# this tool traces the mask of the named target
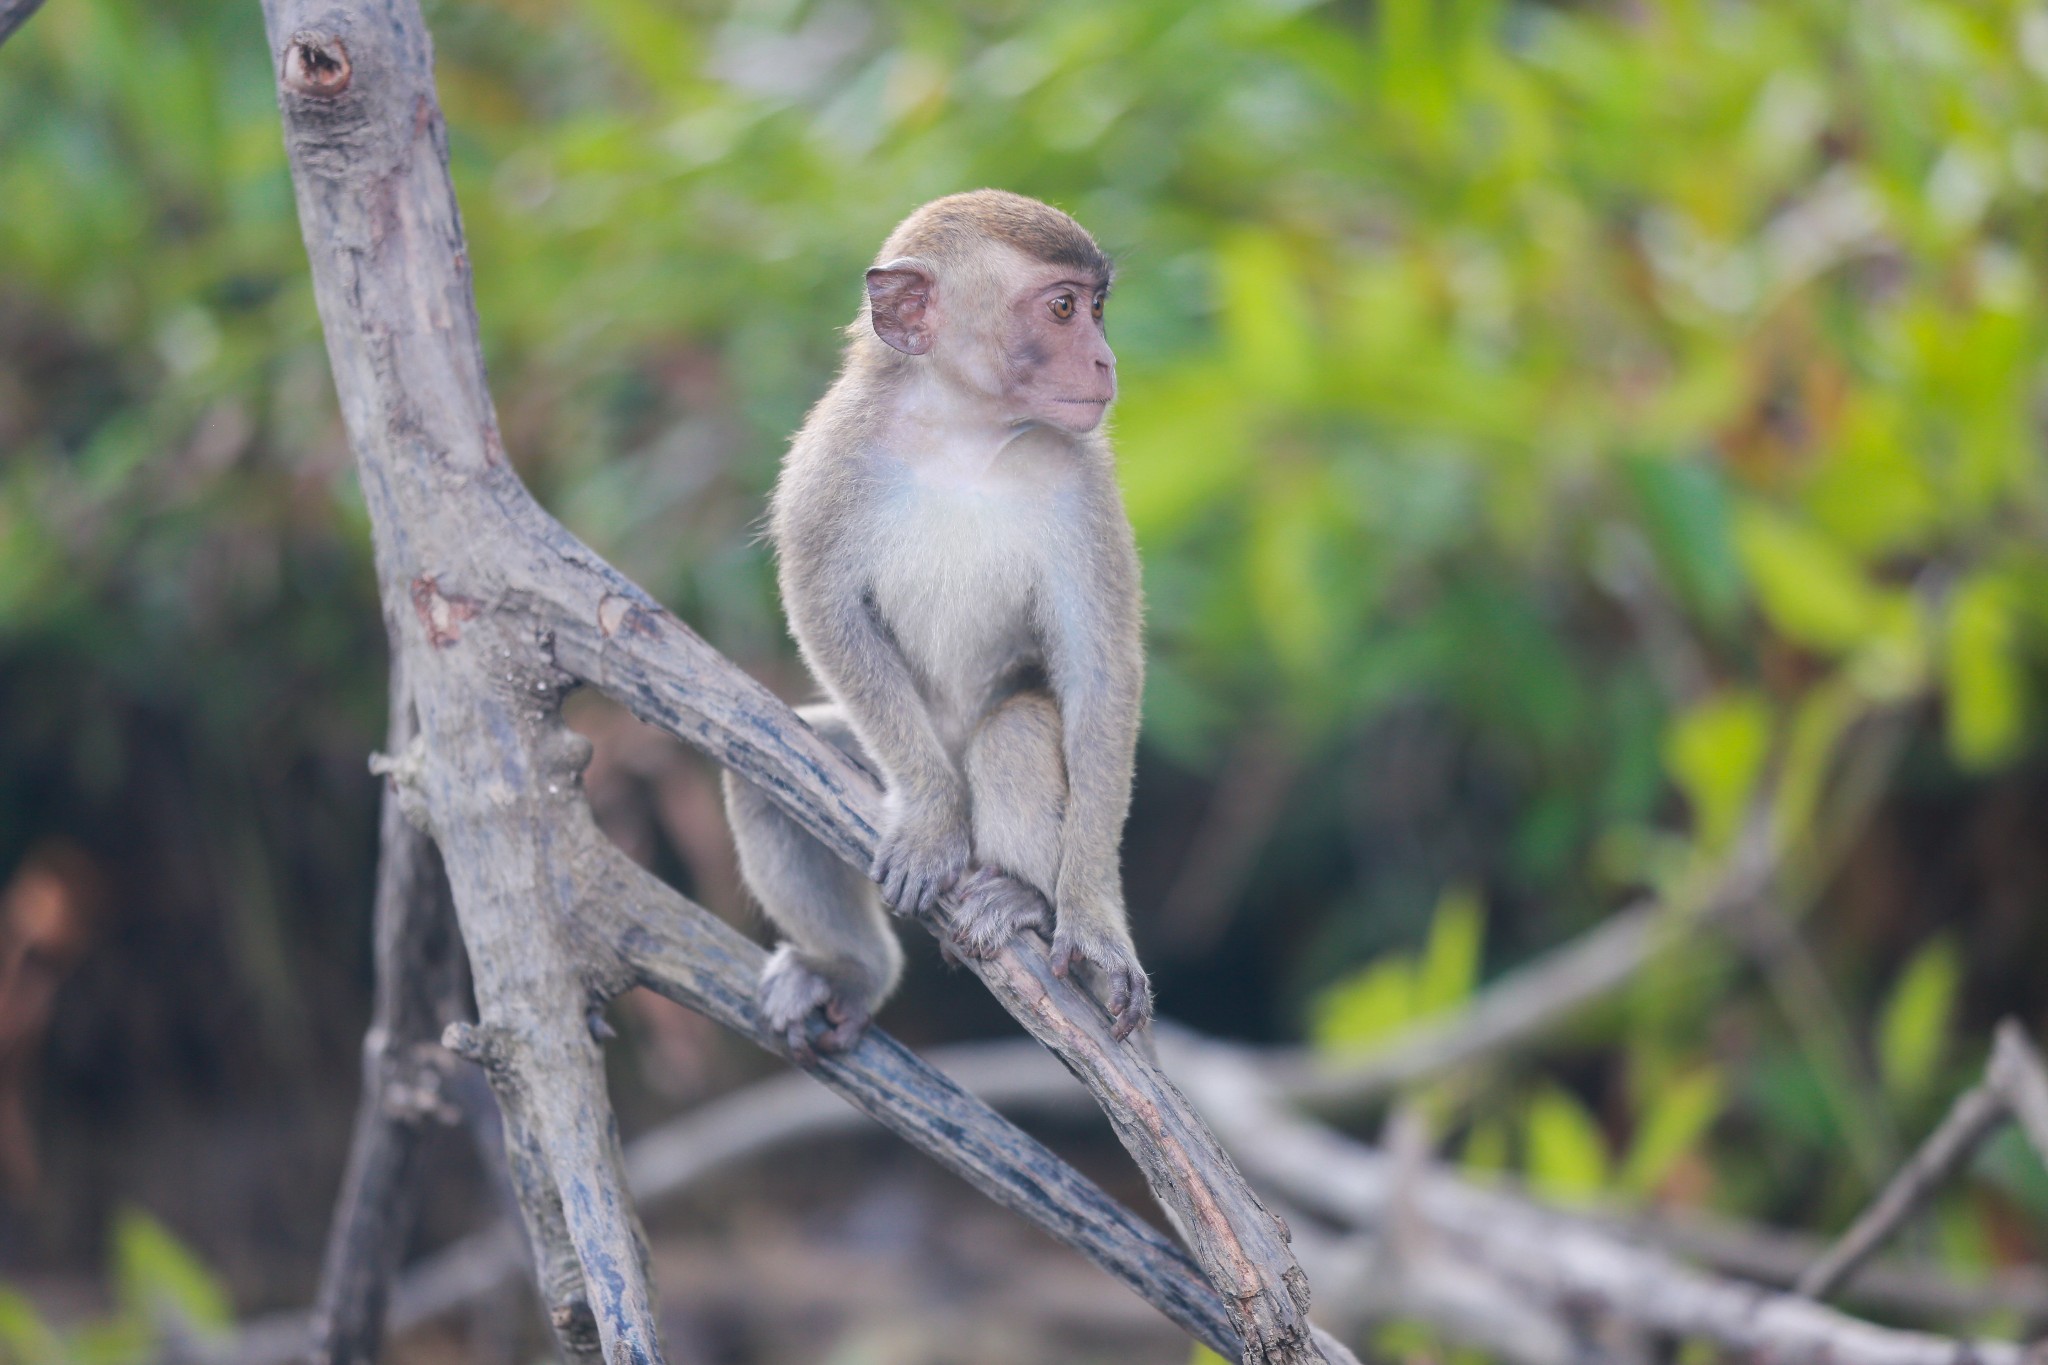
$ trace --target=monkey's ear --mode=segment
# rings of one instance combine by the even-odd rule
[[[927,263],[907,256],[870,269],[865,274],[873,328],[877,336],[894,349],[912,356],[928,353],[933,342],[931,309],[936,278]]]

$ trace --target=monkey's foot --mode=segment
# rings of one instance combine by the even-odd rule
[[[929,909],[941,894],[953,886],[965,871],[969,857],[969,839],[964,821],[943,819],[923,823],[897,822],[884,830],[869,875],[880,887],[884,901],[899,914],[920,914]]]
[[[1040,891],[996,868],[978,867],[961,885],[958,909],[950,925],[950,948],[962,957],[985,959],[995,956],[1016,935],[1032,928],[1050,934],[1053,928],[1050,907]]]
[[[814,1064],[819,1052],[836,1053],[853,1048],[872,1019],[867,1004],[849,999],[847,990],[803,963],[790,944],[780,944],[765,964],[756,990],[759,1009],[771,1028],[782,1037],[794,1059],[803,1066]],[[821,1016],[827,1027],[814,1041],[810,1035],[810,1021]]]
[[[1078,963],[1083,969],[1081,979],[1112,1017],[1112,1037],[1120,1042],[1152,1019],[1153,1005],[1148,978],[1129,944],[1119,937],[1061,923],[1053,939],[1049,960],[1055,975],[1066,978]]]

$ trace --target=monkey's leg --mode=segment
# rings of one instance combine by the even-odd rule
[[[974,732],[964,756],[972,809],[972,842],[977,867],[961,885],[960,909],[952,924],[953,947],[968,957],[989,957],[1026,928],[1052,935],[1051,898],[1059,870],[1066,789],[1060,714],[1050,694],[1034,689],[1007,698]]]
[[[842,1051],[855,1043],[899,977],[904,957],[871,882],[807,833],[752,784],[725,772],[725,802],[745,883],[785,938],[764,965],[759,987],[759,1008],[801,1061],[813,1054],[806,1024],[812,1015],[821,1013],[828,1026],[816,1045],[827,1051]],[[864,766],[868,762],[836,705],[801,707],[798,713],[823,737]]]

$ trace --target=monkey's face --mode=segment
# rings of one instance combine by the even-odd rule
[[[1083,270],[1029,260],[1008,248],[990,245],[971,260],[949,263],[943,272],[924,261],[907,257],[873,268],[867,274],[871,322],[876,335],[895,350],[919,358],[957,394],[997,408],[1005,424],[1036,422],[1078,435],[1096,429],[1116,395],[1115,357],[1107,342],[1104,316],[1109,280]]]
[[[1083,276],[1067,267],[1035,266],[1010,293],[1000,349],[1004,358],[1004,397],[1023,418],[1079,434],[1097,428],[1116,395],[1115,358],[1105,336],[1105,306],[1109,281]]]

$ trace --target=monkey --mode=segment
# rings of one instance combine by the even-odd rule
[[[1027,929],[1049,936],[1053,971],[1078,974],[1106,1006],[1119,1042],[1150,1019],[1153,997],[1127,928],[1119,853],[1132,786],[1144,669],[1139,561],[1103,424],[1118,390],[1104,319],[1113,265],[1086,229],[1058,208],[1007,191],[977,190],[925,203],[891,232],[871,268],[836,378],[790,442],[770,503],[767,527],[789,630],[825,699],[799,712],[814,729],[882,782],[885,800],[877,850],[866,877],[834,856],[754,786],[726,774],[726,802],[745,884],[783,936],[762,970],[758,1007],[800,1060],[814,1058],[809,1021],[823,1018],[817,1047],[835,1052],[854,1045],[901,974],[903,955],[882,907],[915,914],[957,889],[949,955],[986,959]]]

